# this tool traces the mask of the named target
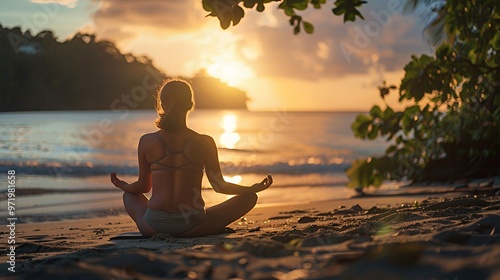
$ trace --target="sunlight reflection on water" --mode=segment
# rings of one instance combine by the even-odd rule
[[[233,113],[226,113],[223,117],[219,124],[220,127],[225,131],[220,135],[219,140],[219,144],[223,146],[224,148],[233,149],[235,148],[236,143],[240,141],[241,137],[236,131],[238,124],[238,117]]]

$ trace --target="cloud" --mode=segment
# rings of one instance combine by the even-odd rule
[[[41,4],[49,4],[54,3],[65,6],[69,8],[75,8],[78,1],[79,0],[31,0],[32,3]]]
[[[409,60],[411,54],[418,54],[428,51],[421,34],[421,25],[416,16],[410,15],[402,15],[400,11],[391,7],[386,3],[372,1],[363,7],[364,21],[359,19],[354,23],[343,23],[343,18],[333,15],[328,4],[321,10],[310,9],[300,13],[305,19],[315,25],[314,35],[301,34],[293,35],[292,28],[281,10],[276,9],[276,5],[268,5],[264,13],[246,10],[245,16],[239,24],[221,31],[216,18],[207,17],[200,0],[171,0],[167,1],[147,0],[101,0],[98,8],[93,17],[95,31],[100,38],[116,40],[119,45],[126,41],[127,51],[144,52],[169,71],[177,69],[196,71],[195,67],[202,66],[225,53],[231,53],[260,76],[311,80],[322,79],[332,79],[351,74],[374,74],[376,80],[367,83],[376,83],[383,78],[383,71],[400,71]],[[163,48],[162,53],[153,53]]]
[[[198,28],[204,24],[206,12],[204,12],[200,1],[184,0],[171,0],[167,1],[149,0],[143,0],[139,1],[133,0],[93,0],[100,4],[93,17],[96,28],[96,32],[103,37],[118,40],[127,40],[145,32],[159,36],[163,36],[170,33],[189,32]]]
[[[409,61],[411,54],[418,54],[430,51],[422,40],[421,26],[415,15],[402,15],[399,11],[389,10],[383,2],[365,6],[364,12],[365,20],[358,20],[354,23],[343,23],[343,18],[332,15],[330,10],[325,6],[323,10],[312,10],[303,14],[304,19],[311,22],[315,25],[315,31],[313,35],[302,33],[298,35],[292,35],[292,28],[281,14],[275,15],[282,24],[272,27],[256,27],[252,32],[251,40],[258,40],[262,53],[258,60],[252,62],[258,73],[278,77],[287,77],[299,79],[329,79],[351,74],[376,73],[402,70],[405,64]]]

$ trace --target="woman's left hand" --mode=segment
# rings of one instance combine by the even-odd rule
[[[265,178],[259,183],[257,183],[253,185],[250,187],[255,193],[258,192],[262,191],[270,187],[273,183],[273,179],[271,175],[269,175]]]
[[[121,189],[125,191],[125,187],[126,189],[129,185],[128,183],[124,181],[119,179],[116,174],[116,172],[112,172],[114,173],[111,173],[111,181],[116,187]]]

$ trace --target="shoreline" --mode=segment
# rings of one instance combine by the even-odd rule
[[[16,273],[10,273],[4,260],[0,266],[0,275],[11,276],[5,279],[26,279],[32,277],[73,277],[86,275],[90,279],[125,279],[140,278],[155,279],[165,277],[172,279],[227,279],[231,278],[252,279],[330,279],[345,278],[430,279],[464,279],[468,278],[493,279],[500,277],[500,217],[500,197],[468,197],[451,195],[447,196],[413,196],[357,198],[291,205],[256,207],[244,217],[229,226],[235,232],[198,238],[173,238],[167,235],[159,235],[146,239],[109,240],[121,233],[137,231],[131,219],[125,215],[25,224],[20,224],[17,229]]]
[[[350,205],[352,200],[361,203],[365,200],[386,198],[390,200],[407,198],[416,200],[431,196],[437,196],[444,197],[462,195],[477,196],[481,197],[498,195],[500,191],[499,177],[497,177],[488,185],[475,182],[470,184],[458,183],[453,184],[413,185],[400,186],[395,188],[385,187],[378,189],[369,189],[361,193],[357,193],[353,190],[346,187],[334,186],[309,186],[279,187],[271,188],[260,194],[256,208],[292,205],[297,206],[327,202],[340,202]],[[109,188],[105,189],[100,186],[96,188],[86,191],[60,189],[56,188],[43,192],[36,188],[35,193],[30,193],[30,189],[18,189],[16,193],[19,204],[16,211],[19,224],[36,223],[50,221],[60,221],[99,217],[114,216],[125,214],[121,197],[122,191]],[[212,189],[203,189],[203,196],[207,208],[228,199],[227,195],[215,193]],[[0,225],[5,225],[7,221],[1,220]]]

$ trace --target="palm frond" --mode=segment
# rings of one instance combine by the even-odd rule
[[[446,7],[446,1],[442,0],[407,0],[404,9],[405,12],[415,12],[419,14],[426,24],[423,32],[427,42],[432,48],[436,48],[443,42],[447,41],[452,44],[454,39],[454,37],[447,33],[446,24],[446,18],[448,13]]]

